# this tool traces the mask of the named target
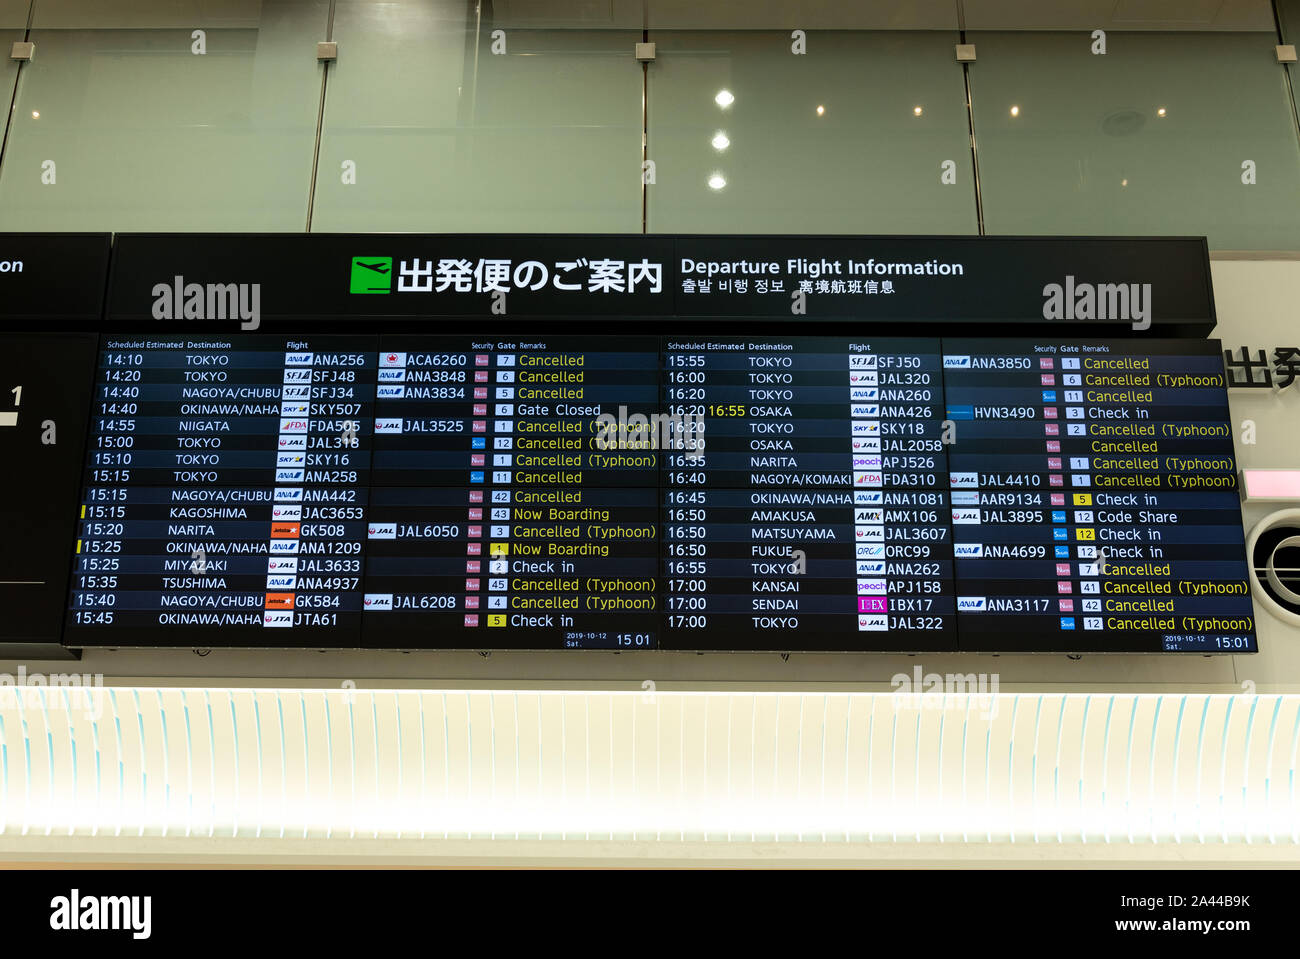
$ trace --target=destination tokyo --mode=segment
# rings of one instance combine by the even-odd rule
[[[841,260],[794,258],[786,260],[784,274],[778,261],[703,261],[683,258],[680,263],[680,271],[683,277],[690,276],[711,277],[720,276],[763,276],[780,277],[784,275],[801,276],[814,280],[834,276],[892,276],[907,275],[964,276],[964,265],[960,263],[949,263],[932,260],[917,262],[882,262],[871,258],[864,261],[851,259]]]

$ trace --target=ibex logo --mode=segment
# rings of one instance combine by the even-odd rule
[[[1067,275],[1064,284],[1049,284],[1043,287],[1044,302],[1042,314],[1046,320],[1117,320],[1131,323],[1135,330],[1145,330],[1151,325],[1152,284],[1076,283],[1074,275]]]
[[[151,291],[154,298],[152,314],[155,319],[219,320],[239,318],[241,330],[256,330],[260,324],[260,283],[212,283],[185,283],[183,276],[176,275],[171,283],[157,283]]]

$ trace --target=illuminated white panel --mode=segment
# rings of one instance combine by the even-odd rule
[[[85,692],[64,688],[0,687],[0,850],[33,836],[277,839],[608,840],[665,843],[711,841],[825,843],[1300,844],[1300,811],[1295,782],[1300,696],[1009,694],[730,693],[116,688]]]
[[[1243,469],[1241,473],[1243,494],[1246,502],[1275,502],[1288,501],[1300,503],[1300,470],[1270,469]]]

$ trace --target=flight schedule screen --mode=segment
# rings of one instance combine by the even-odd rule
[[[1099,341],[843,337],[351,335],[130,336],[102,336],[80,501],[65,643],[69,645],[731,650],[1254,651],[1255,640],[1222,364],[1213,341]]]

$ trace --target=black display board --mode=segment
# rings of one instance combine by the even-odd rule
[[[1256,646],[1224,378],[1217,341],[798,337],[309,335],[284,338],[267,333],[230,336],[105,335],[98,366],[67,631],[71,645],[871,651],[1253,652]]]
[[[69,233],[0,233],[0,317],[8,328],[45,329],[70,329],[97,328],[103,312],[111,245],[111,234]]]
[[[5,317],[52,332],[48,338],[6,338],[5,376],[24,388],[19,430],[0,432],[10,462],[37,464],[7,477],[14,581],[45,590],[16,599],[0,641],[120,646],[761,650],[1254,652],[1255,642],[1222,365],[1209,333],[1215,318],[1203,238],[129,234],[116,236],[106,298],[106,236],[7,235],[0,262]],[[36,417],[57,422],[59,442],[33,459]],[[96,329],[98,339],[52,331]]]
[[[68,585],[69,565],[68,537],[75,534],[85,438],[98,338],[92,334],[5,334],[0,342],[0,492],[0,656],[47,655],[58,652]]]
[[[263,235],[124,234],[117,236],[108,314],[115,322],[182,322],[195,330],[276,327],[371,319],[388,321],[383,328],[440,330],[436,317],[473,317],[487,329],[507,329],[538,318],[599,324],[611,316],[644,318],[659,329],[764,322],[794,329],[811,323],[848,323],[860,330],[896,334],[898,323],[919,324],[934,332],[999,335],[1026,327],[1060,326],[1064,335],[1207,335],[1215,322],[1204,238],[941,237],[333,234]]]

